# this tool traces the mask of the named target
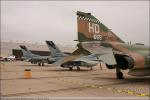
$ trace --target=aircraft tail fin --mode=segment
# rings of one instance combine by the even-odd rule
[[[32,52],[28,50],[26,46],[22,45],[20,45],[21,50],[23,54],[23,56],[29,58],[27,57],[32,57],[34,55],[31,53]]]
[[[78,35],[78,40],[79,42],[92,41],[110,41],[119,42],[123,42],[123,40],[122,40],[117,36],[107,27],[103,24],[96,18],[90,13],[88,13],[77,11],[77,19]]]
[[[46,43],[51,53],[51,56],[54,57],[59,56],[63,56],[63,54],[60,50],[54,43],[55,42],[46,40]]]

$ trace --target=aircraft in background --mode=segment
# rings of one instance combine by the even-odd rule
[[[51,53],[51,55],[49,56],[42,56],[34,54],[30,51],[28,50],[26,46],[22,45],[20,45],[20,47],[23,53],[23,56],[27,61],[32,63],[33,64],[38,64],[40,66],[44,66],[44,63],[51,64],[57,61],[63,57],[67,56],[69,53],[66,54],[60,51],[58,47],[52,42],[54,41],[46,41],[46,43]]]
[[[50,41],[46,40],[46,43],[51,53],[49,60],[54,63],[55,62],[69,55],[69,53],[68,52],[64,53],[55,45],[53,41]]]
[[[50,60],[49,62],[49,57],[51,56],[42,56],[34,54],[30,51],[28,50],[26,46],[22,45],[20,45],[21,50],[23,54],[23,58],[27,61],[32,63],[33,64],[38,64],[40,66],[44,66],[44,62],[45,63],[51,64]]]
[[[53,64],[55,65],[59,65],[64,68],[69,68],[69,70],[74,70],[72,69],[76,67],[79,72],[80,68],[81,67],[85,67],[90,68],[90,70],[94,69],[92,67],[96,66],[99,62],[97,62],[97,60],[95,56],[93,55],[84,56],[83,54],[75,55],[73,54],[77,52],[72,52],[74,53],[70,55],[59,60],[55,63]]]
[[[87,67],[91,69],[92,69],[92,67],[97,65],[98,62],[92,61],[91,60],[91,59],[95,59],[90,55],[91,56],[84,56],[80,58],[80,56],[79,58],[77,54],[76,58],[77,57],[77,59],[75,59],[73,63],[72,62],[72,61],[61,65],[61,67],[65,68],[69,68],[69,70],[73,70],[74,66],[75,68],[76,66],[77,70],[80,70],[81,65],[83,67]],[[51,53],[51,57],[50,60],[56,62],[55,65],[59,64],[59,62],[65,59],[66,61],[66,58],[70,60],[72,59],[72,55],[71,57],[67,57],[70,55],[64,53],[60,51],[58,47],[51,41],[46,41],[46,45],[47,43],[49,50],[50,48]],[[76,52],[78,52],[77,50]]]
[[[116,69],[116,75],[118,79],[122,79],[124,78],[123,74],[121,70],[125,70],[129,69],[128,75],[139,76],[145,76],[150,75],[150,54],[149,47],[142,44],[127,44],[117,36],[108,28],[90,13],[86,13],[78,11],[77,10],[77,14],[78,34],[78,39],[79,43],[77,44],[78,48],[78,49],[73,52],[71,56],[66,57],[58,62],[62,67],[66,67],[71,66],[69,67],[76,66],[81,66],[85,64],[86,67],[85,63],[96,65],[96,62],[104,62],[109,69]],[[86,60],[82,61],[82,57],[88,58]],[[87,61],[94,61],[94,64],[89,62]]]

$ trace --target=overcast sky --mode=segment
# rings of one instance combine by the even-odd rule
[[[90,12],[104,24],[109,28],[117,35],[122,39],[127,42],[132,41],[133,43],[138,42],[143,43],[147,45],[149,45],[149,1],[2,1],[1,4],[1,39],[3,40],[7,39],[17,41],[23,41],[38,42],[45,43],[45,40],[52,40],[57,43],[64,45],[73,45],[73,46],[77,43],[74,41],[72,41],[77,39],[77,22],[76,17],[77,17],[75,12],[79,10],[80,11]]]

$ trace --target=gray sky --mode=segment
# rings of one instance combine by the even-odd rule
[[[2,40],[9,39],[16,41],[23,41],[38,42],[45,43],[45,40],[52,40],[57,43],[64,45],[73,45],[73,46],[77,43],[74,41],[72,41],[77,39],[77,25],[76,14],[75,12],[79,10],[80,11],[90,12],[104,24],[109,28],[117,35],[126,42],[131,41],[134,43],[137,42],[143,43],[147,45],[149,45],[149,1],[2,1],[1,4],[1,38]]]

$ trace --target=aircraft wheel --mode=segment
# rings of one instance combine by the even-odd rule
[[[39,61],[38,66],[41,66],[41,63]]]
[[[42,63],[42,66],[44,66],[44,63]]]
[[[74,69],[71,67],[69,67],[69,70],[72,71]]]
[[[124,79],[123,74],[122,72],[117,72],[116,75],[117,75],[117,79]]]
[[[90,70],[93,70],[92,66],[91,68],[90,66]]]
[[[77,66],[77,71],[80,71],[80,67]]]

